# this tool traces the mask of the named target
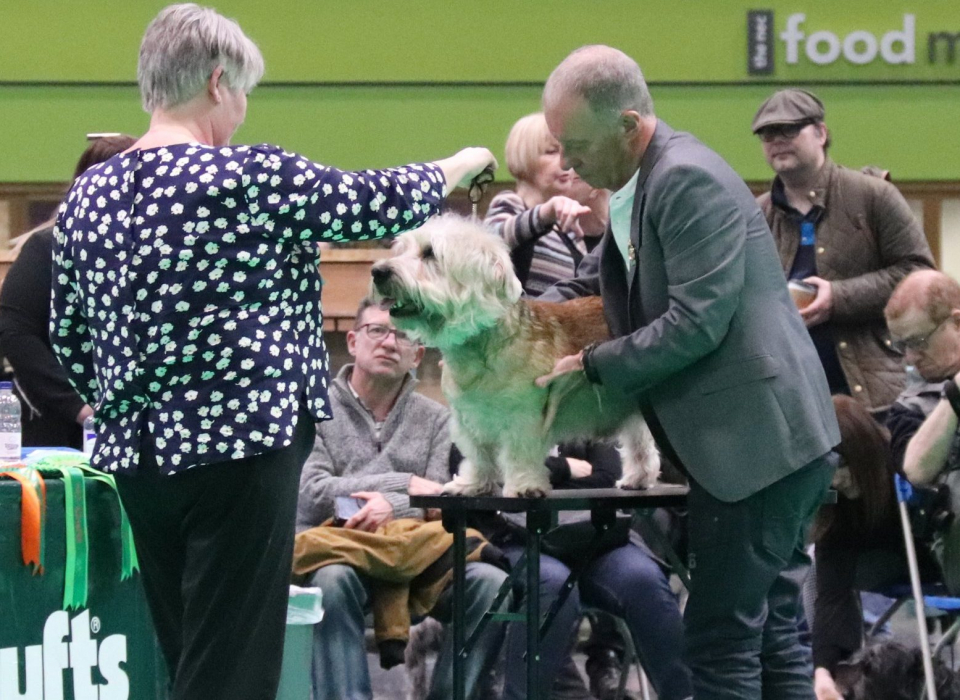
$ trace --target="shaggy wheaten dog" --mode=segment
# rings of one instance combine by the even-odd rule
[[[394,257],[376,263],[372,269],[374,293],[389,310],[396,326],[426,345],[440,349],[444,362],[441,386],[452,411],[454,440],[466,458],[456,478],[444,488],[447,493],[476,495],[494,493],[502,472],[504,495],[542,496],[550,489],[549,474],[543,462],[553,444],[574,439],[610,436],[619,431],[623,464],[622,487],[641,488],[654,484],[659,470],[659,458],[650,435],[639,414],[636,399],[602,386],[592,386],[580,372],[559,379],[546,388],[536,387],[535,379],[550,372],[558,358],[575,353],[591,343],[610,338],[599,298],[585,298],[562,303],[520,301],[521,286],[513,270],[509,253],[501,239],[477,222],[447,214],[397,238]]]

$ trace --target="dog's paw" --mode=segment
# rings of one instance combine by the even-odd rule
[[[537,487],[527,487],[527,488],[517,491],[516,496],[520,498],[543,498],[548,494],[548,489]]]
[[[550,490],[549,484],[508,484],[504,484],[503,493],[504,497],[531,498],[544,498]]]
[[[496,484],[485,482],[469,481],[455,477],[454,479],[443,486],[442,495],[476,496],[489,496],[496,495]]]
[[[657,475],[654,475],[652,479],[638,474],[635,478],[629,478],[625,477],[620,479],[616,482],[616,487],[621,489],[630,490],[645,490],[651,488],[657,484]]]

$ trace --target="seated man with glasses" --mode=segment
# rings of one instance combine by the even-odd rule
[[[820,357],[832,393],[849,394],[868,409],[881,410],[889,406],[906,384],[898,353],[889,346],[881,312],[895,285],[914,269],[933,268],[933,259],[921,227],[900,192],[888,181],[836,165],[827,154],[831,139],[825,123],[824,105],[814,94],[796,88],[777,91],[761,105],[752,123],[752,132],[759,137],[766,160],[776,174],[769,191],[757,198],[771,228],[786,278],[811,284],[815,298],[800,310]]]
[[[958,436],[958,417],[960,413],[960,311],[960,284],[945,274],[935,271],[919,271],[910,275],[897,286],[885,310],[888,326],[896,344],[903,348],[906,362],[914,366],[922,381],[907,387],[891,408],[887,419],[895,465],[914,485],[946,484],[950,492],[950,511],[954,517],[946,529],[938,533],[935,551],[943,570],[944,581],[952,596],[960,594],[960,514],[960,440]]]
[[[886,421],[890,436],[880,434],[889,457],[874,456],[877,471],[884,472],[889,468],[899,472],[916,484],[947,483],[954,503],[960,505],[960,443],[957,439],[960,396],[956,384],[960,370],[960,284],[941,272],[923,269],[907,276],[894,290],[884,310],[894,349],[903,353],[905,362],[915,367],[919,376],[906,387],[890,407]],[[881,591],[909,580],[905,548],[892,494],[888,510],[869,509],[861,497],[848,495],[840,485],[841,503],[847,498],[847,514],[859,511],[859,520],[848,521],[816,542],[816,621],[813,627],[813,654],[815,666],[815,690],[818,700],[843,700],[832,678],[839,665],[862,646],[864,624],[859,591]],[[960,592],[958,549],[960,544],[960,520],[945,530],[934,527],[914,531],[922,582],[935,582],[941,575],[954,593]],[[841,455],[864,457],[874,450],[861,432],[861,442],[840,447]],[[870,485],[853,480],[847,485],[863,491]],[[849,418],[840,427],[855,427]],[[874,500],[881,488],[874,488]]]
[[[410,495],[438,494],[449,477],[451,444],[448,409],[414,391],[417,381],[412,374],[421,362],[426,349],[393,327],[388,313],[366,298],[359,305],[354,329],[347,333],[347,348],[355,362],[341,368],[329,392],[334,419],[318,425],[317,440],[301,476],[297,524],[298,533],[320,525],[336,515],[337,496],[358,499],[364,504],[340,526],[373,533],[383,525],[402,518],[426,518],[424,511],[409,507]],[[323,592],[324,619],[314,627],[313,670],[313,700],[361,700],[373,698],[364,642],[365,618],[378,582],[351,565],[331,564],[315,570],[308,582]],[[467,626],[471,630],[494,600],[506,574],[492,564],[470,561],[466,567]],[[487,627],[467,660],[467,693],[471,696],[483,671],[493,662],[502,641],[503,626],[494,623]],[[436,664],[429,698],[449,698],[452,694],[452,641],[449,636]],[[381,643],[381,665],[403,662],[402,650],[393,650],[388,661]]]

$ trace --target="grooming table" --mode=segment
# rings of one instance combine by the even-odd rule
[[[689,585],[688,571],[650,517],[655,508],[685,506],[688,490],[686,486],[659,485],[649,490],[630,491],[613,488],[604,489],[556,490],[541,498],[470,497],[456,496],[411,496],[410,503],[412,507],[441,510],[444,528],[453,535],[453,614],[452,618],[454,700],[465,700],[465,658],[489,621],[525,621],[527,625],[527,698],[540,700],[539,676],[541,640],[581,574],[593,558],[587,555],[581,565],[573,568],[559,595],[540,622],[540,556],[541,538],[551,527],[559,511],[589,511],[597,533],[590,546],[591,553],[600,545],[602,535],[615,524],[617,510],[639,511],[640,516],[648,519],[655,537],[661,538],[669,562],[685,585]],[[465,584],[467,515],[477,511],[494,511],[525,514],[527,539],[524,555],[503,585],[493,605],[467,638],[465,627]],[[526,567],[526,602],[523,612],[496,612],[512,588],[513,579]]]

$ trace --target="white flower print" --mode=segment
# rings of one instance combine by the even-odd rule
[[[138,462],[141,416],[150,423],[159,466],[164,474],[289,445],[301,398],[318,420],[327,417],[328,360],[320,333],[322,326],[315,241],[361,239],[418,224],[440,204],[442,178],[431,166],[348,174],[269,147],[206,147],[192,144],[170,146],[150,153],[150,160],[126,156],[84,174],[62,203],[58,225],[63,232],[56,252],[52,320],[55,350],[77,387],[103,397],[99,412],[112,427],[101,451],[101,469],[121,471],[133,469]]]

